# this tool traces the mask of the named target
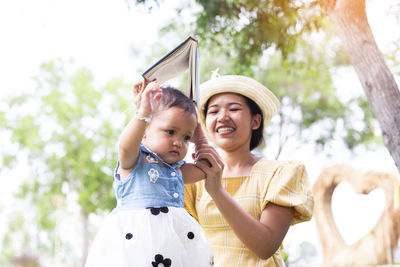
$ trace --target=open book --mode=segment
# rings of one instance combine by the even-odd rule
[[[157,79],[158,83],[161,84],[184,73],[184,72],[189,71],[189,80],[188,97],[194,101],[199,109],[199,54],[198,41],[194,37],[190,36],[189,37],[159,60],[143,73],[142,75],[147,82]]]

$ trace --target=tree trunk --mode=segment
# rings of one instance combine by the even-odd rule
[[[383,56],[376,43],[369,25],[366,14],[365,5],[365,0],[322,0],[325,8],[330,18],[336,27],[337,32],[343,44],[353,66],[358,76],[375,116],[379,122],[382,132],[383,140],[386,147],[389,151],[400,173],[400,92],[392,74],[385,63]]]
[[[83,229],[82,230],[83,237],[82,256],[82,267],[86,266],[85,265],[88,253],[89,245],[89,237],[88,218],[88,213],[83,210],[81,212]]]

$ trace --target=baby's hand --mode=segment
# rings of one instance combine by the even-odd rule
[[[134,102],[136,105],[136,112],[142,116],[149,117],[147,116],[151,115],[158,105],[158,103],[162,95],[162,90],[157,81],[153,81],[148,84],[147,85],[145,79],[134,84],[133,89]]]
[[[142,89],[146,87],[146,82],[144,78],[142,77],[138,78],[137,79],[139,80],[134,83],[132,92],[133,94],[134,99],[134,103],[137,104],[136,101],[136,99],[139,94],[142,90]]]

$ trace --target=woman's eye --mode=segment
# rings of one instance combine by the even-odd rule
[[[216,114],[219,112],[216,110],[210,110],[209,109],[208,114]]]

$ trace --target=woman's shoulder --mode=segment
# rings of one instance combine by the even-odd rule
[[[253,172],[266,171],[275,171],[278,169],[304,169],[304,165],[302,162],[295,160],[282,161],[276,160],[270,160],[263,157],[258,161],[256,163],[253,167],[252,170],[252,174]]]

